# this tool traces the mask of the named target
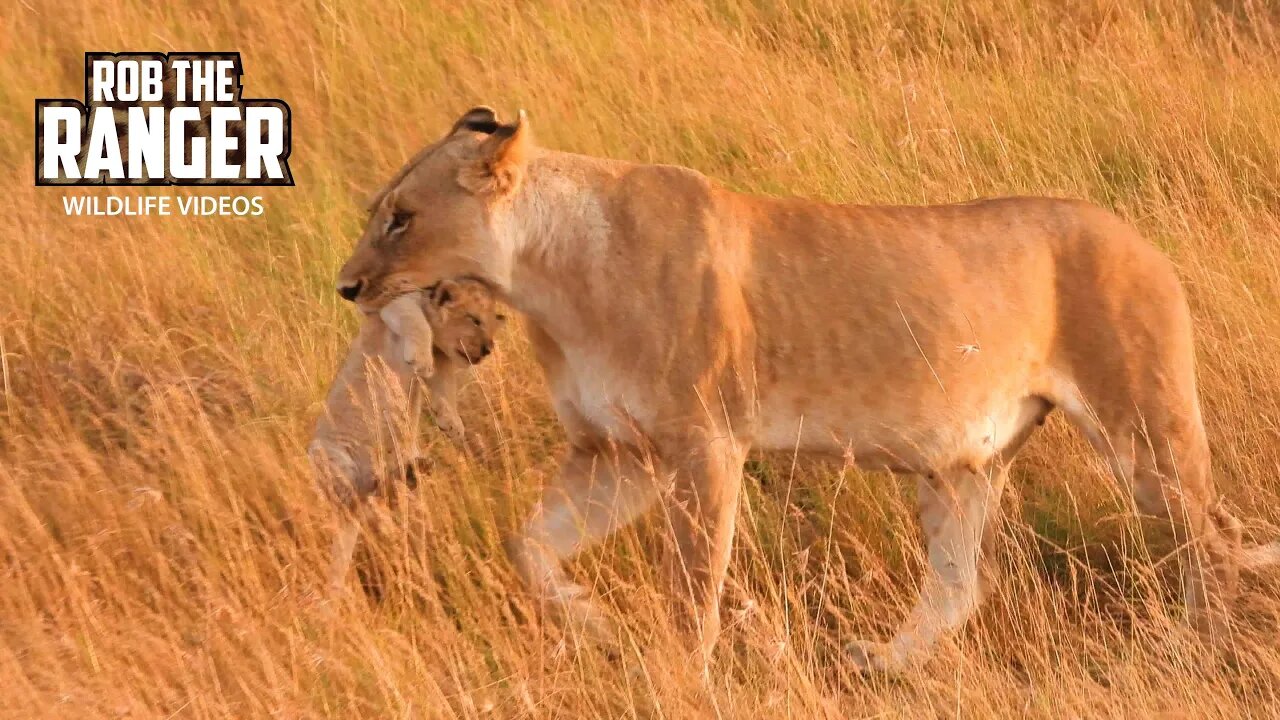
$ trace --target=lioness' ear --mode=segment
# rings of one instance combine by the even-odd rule
[[[467,111],[453,126],[446,137],[450,136],[462,130],[491,134],[495,132],[501,125],[498,119],[496,111],[487,106],[477,106]]]
[[[521,109],[515,122],[509,125],[501,125],[480,145],[478,160],[465,166],[459,171],[458,182],[462,187],[476,194],[491,194],[500,195],[512,192],[522,179],[529,152],[532,146],[531,133],[525,112]]]

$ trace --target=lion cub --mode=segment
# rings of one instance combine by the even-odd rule
[[[489,289],[479,281],[468,279],[444,281],[430,289],[401,296],[364,321],[327,396],[325,409],[318,421],[307,451],[317,472],[339,505],[350,511],[360,511],[363,502],[378,488],[381,480],[402,472],[414,485],[414,462],[419,455],[416,439],[421,390],[415,376],[425,381],[431,413],[437,426],[461,449],[473,451],[455,405],[457,378],[461,370],[491,354],[494,335],[505,321]],[[355,512],[346,512],[334,544],[330,577],[331,589],[341,589],[359,532]]]

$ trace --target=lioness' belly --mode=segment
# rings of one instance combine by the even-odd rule
[[[975,401],[934,406],[895,404],[893,388],[877,388],[879,397],[865,403],[868,393],[856,393],[864,402],[854,401],[855,393],[837,392],[818,398],[781,388],[763,399],[755,441],[760,449],[838,454],[850,458],[863,469],[915,472],[941,471],[957,467],[981,467],[1012,443],[1020,442],[1028,428],[1040,422],[1052,407],[1046,400],[1028,392],[1000,392]]]

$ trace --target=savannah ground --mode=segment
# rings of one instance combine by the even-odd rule
[[[841,655],[845,641],[890,633],[912,599],[920,560],[911,482],[781,455],[753,459],[725,601],[726,627],[709,684],[676,649],[651,563],[665,541],[656,517],[585,555],[572,568],[620,618],[631,651],[616,663],[565,641],[523,595],[500,547],[554,470],[564,442],[517,323],[464,392],[463,416],[499,449],[490,464],[465,464],[437,437],[428,438],[438,471],[390,510],[356,559],[366,583],[342,603],[321,600],[330,513],[312,486],[303,445],[358,316],[333,293],[333,277],[363,225],[361,200],[471,104],[529,109],[540,143],[558,149],[694,167],[738,189],[852,202],[933,203],[1013,193],[1084,197],[1123,214],[1177,263],[1195,314],[1201,386],[1218,483],[1258,540],[1280,535],[1280,238],[1280,11],[1264,2],[925,3],[717,2],[706,8],[626,4],[207,2],[161,8],[150,2],[68,3],[24,1],[0,13],[0,166],[4,167],[0,300],[0,717],[991,717],[1266,717],[1280,712],[1280,582],[1252,579],[1241,599],[1234,659],[1209,654],[1182,624],[1172,538],[1158,523],[1134,518],[1128,498],[1066,425],[1054,419],[1020,457],[1006,501],[996,595],[929,666],[896,679],[858,677]],[[84,50],[240,50],[247,95],[285,98],[293,108],[295,188],[264,189],[263,218],[65,218],[59,189],[32,187],[32,99],[81,96]]]

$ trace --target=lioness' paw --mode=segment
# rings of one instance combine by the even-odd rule
[[[402,473],[404,481],[409,490],[416,490],[421,480],[432,474],[432,462],[430,458],[423,456],[418,456],[405,462],[402,467]]]
[[[846,653],[859,671],[865,674],[893,673],[902,670],[902,662],[896,658],[890,644],[863,640],[856,640],[846,645]]]
[[[588,591],[580,585],[569,583],[555,587],[541,599],[553,607],[555,617],[566,631],[564,641],[572,645],[576,650],[591,649],[602,653],[611,660],[620,659],[623,648],[619,641],[616,629],[609,617],[590,599]],[[521,541],[513,541],[512,552],[520,552]]]
[[[584,647],[591,647],[611,661],[618,661],[622,656],[623,647],[620,643],[615,626],[594,604],[584,598],[577,598],[569,604],[567,609],[566,626],[571,636]]]

